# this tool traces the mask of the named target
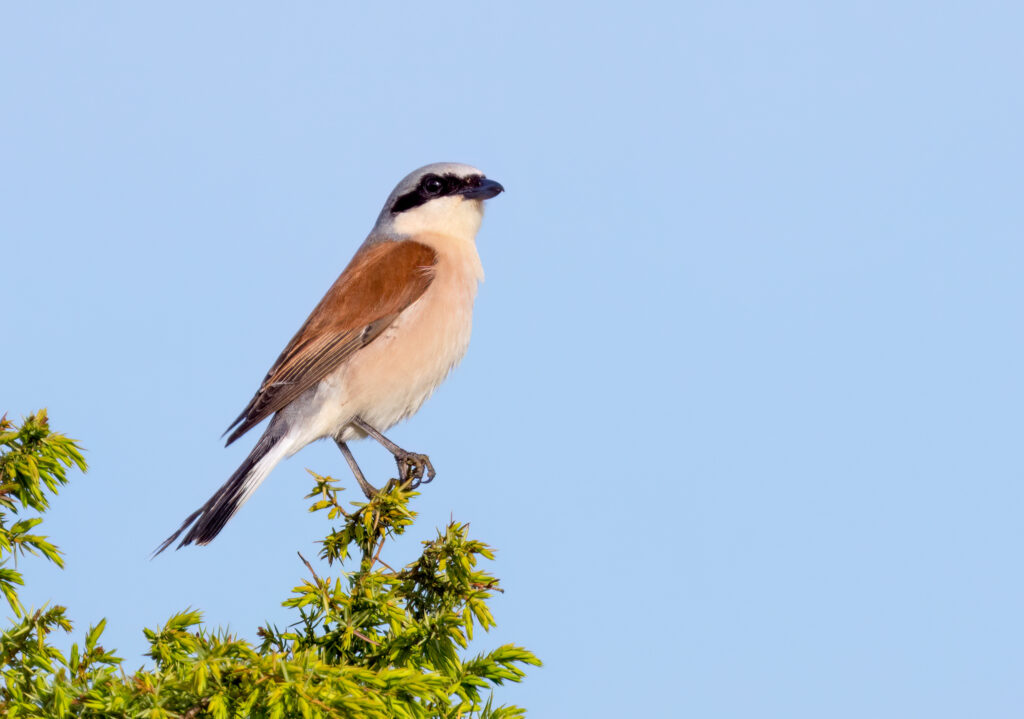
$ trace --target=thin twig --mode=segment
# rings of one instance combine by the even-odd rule
[[[383,536],[371,564],[371,568],[374,563],[379,562],[385,567],[392,572],[395,570],[382,560],[379,557],[380,554],[385,542],[385,538]]]
[[[310,572],[318,584],[322,582],[311,565],[300,552],[297,552],[298,555]]]
[[[504,593],[504,589],[497,586],[493,582],[488,584],[476,583],[470,583],[474,588],[482,590],[495,591],[502,593]]]
[[[376,646],[380,646],[379,643],[367,637],[357,630],[356,631],[353,627],[352,631],[354,635],[362,639],[367,642],[372,644]]]

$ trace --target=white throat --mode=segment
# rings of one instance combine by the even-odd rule
[[[393,219],[393,229],[397,234],[410,237],[422,234],[442,235],[474,244],[476,235],[481,225],[483,214],[483,202],[479,200],[467,200],[460,196],[448,196],[434,199],[418,207],[400,213]]]

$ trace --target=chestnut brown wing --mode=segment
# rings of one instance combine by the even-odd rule
[[[230,444],[264,419],[283,408],[333,371],[354,352],[372,342],[408,307],[424,294],[433,279],[437,256],[433,249],[414,240],[375,243],[361,249],[328,291],[278,358],[249,404],[227,430],[231,434],[226,443]]]

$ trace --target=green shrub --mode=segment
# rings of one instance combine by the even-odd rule
[[[493,686],[523,679],[523,665],[540,665],[536,656],[524,649],[509,644],[473,657],[463,656],[476,626],[486,631],[495,624],[486,602],[499,589],[498,580],[479,566],[494,556],[488,546],[469,537],[467,524],[451,523],[424,545],[420,557],[399,571],[379,559],[384,543],[402,534],[416,518],[408,503],[418,494],[392,483],[375,498],[346,511],[339,502],[336,480],[315,475],[311,510],[325,513],[327,519],[341,523],[323,539],[320,554],[331,566],[354,565],[336,577],[319,577],[304,558],[309,575],[284,603],[296,612],[296,622],[284,629],[260,627],[258,645],[203,626],[199,611],[187,610],[171,617],[161,628],[144,630],[153,666],[128,674],[121,659],[99,645],[105,622],[100,620],[66,655],[50,645],[50,633],[72,631],[63,606],[26,609],[17,596],[24,577],[8,564],[11,558],[33,553],[63,567],[60,551],[45,537],[34,533],[43,517],[22,518],[26,511],[44,513],[73,468],[87,469],[77,442],[50,431],[45,411],[16,425],[0,417],[0,587],[16,619],[0,636],[0,713],[8,717],[304,717],[517,717],[525,713],[515,706],[492,706]]]

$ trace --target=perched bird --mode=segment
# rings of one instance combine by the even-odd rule
[[[270,369],[257,393],[229,428],[228,446],[267,417],[273,418],[249,455],[224,485],[154,552],[158,555],[187,531],[179,546],[210,543],[280,461],[317,439],[331,437],[338,445],[367,498],[376,493],[359,468],[347,444],[351,440],[370,436],[389,450],[398,462],[400,479],[416,485],[436,475],[427,455],[406,452],[381,433],[415,413],[464,355],[470,338],[473,303],[483,271],[474,240],[483,218],[483,201],[499,194],[504,188],[471,166],[438,162],[413,171],[394,188],[368,237]]]

